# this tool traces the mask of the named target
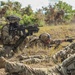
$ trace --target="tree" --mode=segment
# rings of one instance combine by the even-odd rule
[[[40,9],[35,13],[36,23],[40,26],[46,25],[45,24],[45,15],[44,15],[42,10]]]
[[[51,6],[49,3],[49,6],[44,8],[43,8],[45,12],[45,14],[46,20],[45,20],[47,24],[51,25],[49,24],[53,23],[56,24],[61,23],[61,24],[65,22],[70,22],[73,17],[73,13],[72,6],[68,4],[65,2],[59,1],[57,4],[56,2],[54,6]]]
[[[1,6],[4,6],[6,3],[7,2],[1,1]]]
[[[29,17],[32,13],[33,15],[33,11],[30,5],[29,5],[26,7],[21,9],[21,11],[22,15],[27,14]]]
[[[65,2],[60,1],[53,6],[58,8],[58,10],[63,9],[65,12],[64,20],[67,21],[71,21],[72,17],[73,19],[73,15],[72,12],[73,14],[72,6],[68,4]]]
[[[50,24],[54,23],[54,21],[57,11],[58,10],[49,4],[49,6],[44,8],[43,8],[45,12],[45,14],[46,20],[45,18],[46,23],[50,25]]]
[[[13,10],[17,11],[15,12],[20,11],[21,7],[21,6],[20,2],[15,1],[14,3],[13,1]]]

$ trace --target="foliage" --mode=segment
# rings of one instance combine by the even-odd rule
[[[1,6],[5,5],[5,2],[3,1],[1,1]]]
[[[45,16],[40,8],[35,14],[36,22],[39,26],[41,26],[45,25]]]
[[[53,6],[56,8],[58,8],[58,10],[62,9],[66,12],[65,13],[64,19],[68,21],[72,21],[71,20],[73,17],[73,13],[72,15],[73,9],[72,11],[72,6],[68,4],[65,2],[59,1],[58,3]]]
[[[33,14],[29,16],[25,14],[22,18],[23,19],[19,22],[22,24],[28,25],[33,24],[37,21],[36,20]]]
[[[1,18],[4,17],[8,16],[9,15],[16,15],[20,17],[21,19],[20,24],[26,24],[24,25],[34,24],[38,24],[39,26],[43,26],[48,24],[46,23],[51,24],[52,20],[54,24],[53,16],[55,16],[55,11],[58,10],[58,11],[62,9],[65,11],[65,14],[63,18],[65,21],[71,21],[71,20],[73,16],[72,12],[73,13],[75,13],[75,10],[72,10],[72,6],[71,6],[64,2],[60,1],[53,6],[49,5],[49,6],[38,10],[35,12],[33,12],[33,11],[30,5],[29,5],[26,7],[22,8],[22,4],[21,6],[20,2],[17,1],[13,2],[9,0],[7,1],[9,2],[1,1],[1,6],[3,7],[0,7],[0,13],[2,14]],[[52,10],[53,8],[53,12]],[[54,11],[54,15],[53,13]]]
[[[49,4],[49,6],[48,7],[44,7],[43,10],[45,11],[45,15],[46,19],[45,18],[46,24],[47,22],[50,26],[51,23],[55,23],[55,25],[57,21],[59,24],[59,21],[62,25],[62,22],[68,22],[66,21],[70,22],[72,19],[74,15],[73,16],[73,11],[72,6],[68,4],[65,2],[59,1],[57,4],[56,2],[54,6],[53,6]],[[58,15],[57,17],[58,12],[59,14],[61,10],[62,11],[60,15],[61,16]],[[62,13],[63,11],[63,15]]]

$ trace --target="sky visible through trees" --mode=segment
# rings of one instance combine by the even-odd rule
[[[59,1],[60,1],[60,0],[11,0],[10,1],[14,1],[12,2],[16,1],[20,2],[22,5],[22,7],[25,7],[29,5],[29,3],[34,11],[35,11],[39,9],[40,8],[42,8],[42,6],[45,7],[49,5],[49,3],[53,5],[54,4],[58,2]],[[73,7],[74,10],[75,8],[75,0],[61,0],[61,1],[68,3],[69,4]],[[1,1],[7,1],[9,0],[0,0]]]

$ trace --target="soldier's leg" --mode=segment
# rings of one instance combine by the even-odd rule
[[[5,69],[5,71],[9,73],[10,74],[25,75],[47,75],[44,71],[31,68],[21,63],[13,62],[6,62]]]

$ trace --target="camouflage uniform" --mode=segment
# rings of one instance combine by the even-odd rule
[[[16,36],[13,36],[14,33],[15,35],[15,31],[12,35],[12,32],[10,32],[10,24],[13,28],[15,24],[15,28],[16,27],[18,26],[18,22],[20,19],[20,18],[12,15],[10,16],[9,16],[6,18],[9,22],[9,24],[4,25],[2,29],[1,30],[1,35],[3,43],[3,52],[4,52],[3,56],[7,56],[5,55],[10,56],[11,51],[12,52],[11,48],[12,50],[12,45],[15,44],[15,43],[18,39],[20,37]]]
[[[60,39],[56,40],[52,40],[50,34],[48,33],[43,33],[38,36],[40,37],[36,36],[31,36],[33,37],[29,40],[28,47],[31,47],[35,45],[35,46],[39,45],[37,46],[44,48],[49,48],[53,46],[54,43],[56,45],[55,49],[56,48],[61,44],[59,43],[66,42],[68,41],[66,39],[58,40]]]
[[[34,34],[31,38],[30,36],[29,42],[27,46],[29,47],[38,46],[44,48],[49,47],[50,41],[50,34],[46,33],[42,33],[42,35],[41,33],[39,37],[35,35]]]
[[[54,61],[55,62],[59,62],[58,58],[60,58],[61,61],[65,60],[67,58],[71,55],[75,53],[75,43],[74,42],[72,43],[71,44],[67,46],[63,49],[59,51],[52,56],[52,58]]]
[[[9,73],[9,75],[75,75],[75,54],[71,56],[66,59],[60,64],[53,67],[47,68],[31,68],[21,63],[13,62],[6,62],[5,67],[5,71]]]

